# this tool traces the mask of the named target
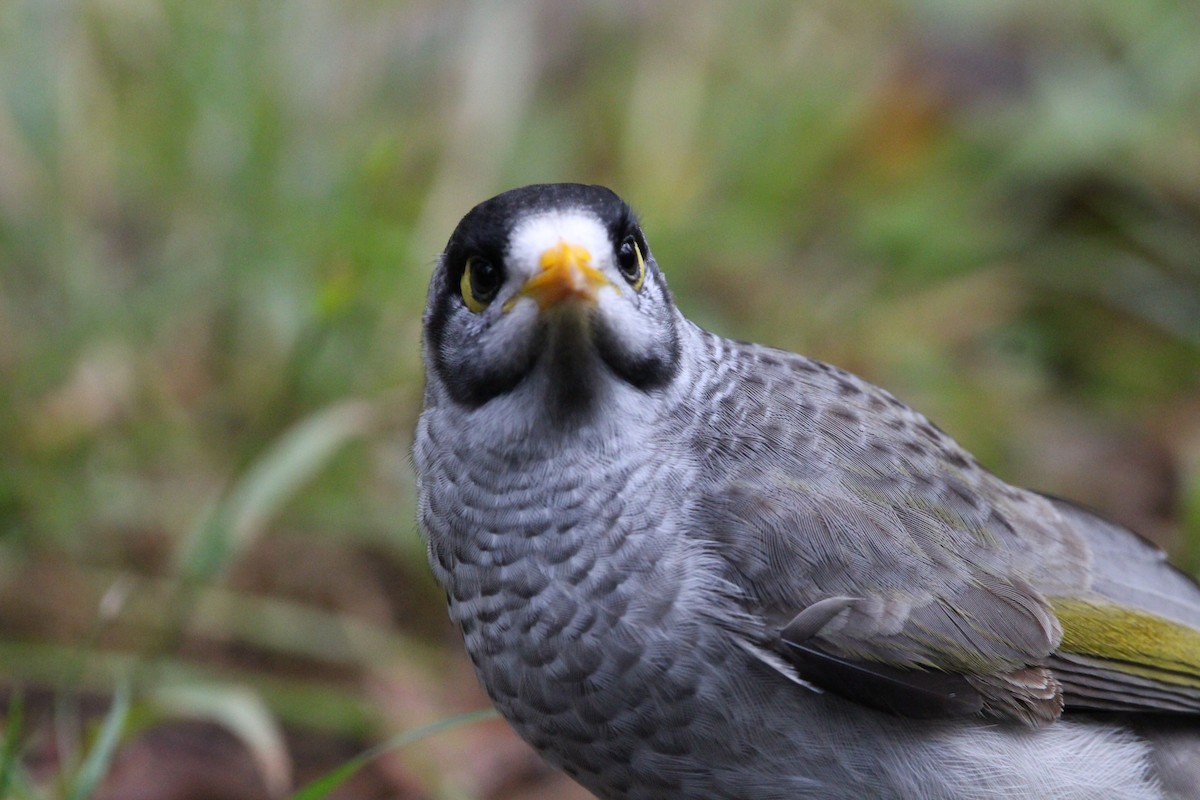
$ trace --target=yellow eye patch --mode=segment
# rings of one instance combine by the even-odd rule
[[[646,275],[646,266],[639,246],[634,241],[634,247],[637,259],[638,271],[636,280],[631,284],[634,291],[640,291],[644,283]]]
[[[492,262],[477,256],[468,257],[460,282],[461,295],[468,309],[474,313],[482,312],[497,294],[503,279],[502,273]]]
[[[646,273],[646,265],[639,246],[633,236],[629,235],[621,243],[616,252],[618,269],[625,280],[635,291],[639,291],[644,284]]]

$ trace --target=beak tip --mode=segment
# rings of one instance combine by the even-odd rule
[[[591,254],[586,248],[560,240],[559,244],[544,251],[539,260],[540,271],[528,280],[520,292],[537,300],[540,310],[544,311],[569,299],[595,304],[600,287],[610,284],[604,274],[591,265]]]

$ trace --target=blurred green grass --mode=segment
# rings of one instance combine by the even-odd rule
[[[435,686],[461,658],[422,560],[407,450],[420,399],[420,316],[429,269],[455,222],[474,203],[511,185],[572,179],[610,184],[637,207],[686,314],[721,333],[803,351],[865,374],[930,415],[1008,480],[1085,500],[1171,547],[1187,567],[1200,570],[1200,128],[1200,17],[1189,3],[874,0],[864,3],[436,3],[131,0],[14,0],[0,7],[0,665],[15,680],[51,688],[111,690],[115,674],[133,671],[144,694],[164,685],[250,685],[283,722],[370,738],[461,709],[445,697],[415,709],[380,708],[374,684]],[[420,780],[442,794],[452,783],[427,773]]]

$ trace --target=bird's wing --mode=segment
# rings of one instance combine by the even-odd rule
[[[1088,592],[1069,596],[1049,596],[1049,601],[1064,630],[1063,642],[1047,662],[1062,686],[1067,707],[1094,710],[1156,710],[1200,715],[1200,585],[1169,565],[1161,548],[1086,510],[1062,500],[1050,499],[1056,510],[1085,538],[1092,556]]]
[[[836,480],[798,480],[791,474],[765,469],[730,480],[709,493],[699,509],[702,523],[719,541],[734,580],[779,637],[775,645],[805,679],[866,704],[913,716],[982,712],[1037,725],[1054,721],[1065,707],[1195,711],[1200,694],[1200,592],[1123,531],[1057,501],[991,484],[973,487],[974,504],[956,506],[935,489],[898,495],[845,475]],[[1092,569],[1092,559],[1140,556],[1144,573],[1122,577],[1119,568]],[[1111,635],[1115,622],[1139,626],[1143,634],[1123,650],[1114,645],[1127,639]],[[1188,600],[1173,600],[1180,587],[1164,583],[1160,573],[1189,587]],[[1145,588],[1160,579],[1162,590]]]

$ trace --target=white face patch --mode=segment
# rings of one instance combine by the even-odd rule
[[[510,237],[506,261],[510,271],[520,284],[541,270],[540,261],[543,253],[563,242],[585,248],[591,256],[591,265],[612,277],[613,246],[605,227],[594,215],[582,210],[571,210],[545,212],[521,221],[514,229]]]

